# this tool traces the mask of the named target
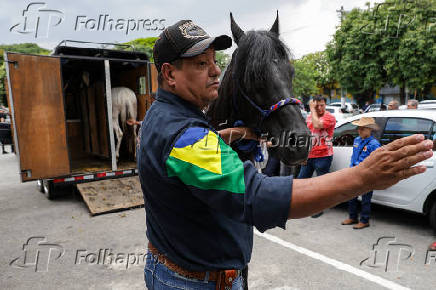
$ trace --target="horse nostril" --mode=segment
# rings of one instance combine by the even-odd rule
[[[305,134],[303,134],[298,136],[297,149],[300,150],[306,150],[309,152],[311,149],[312,148],[311,135]]]

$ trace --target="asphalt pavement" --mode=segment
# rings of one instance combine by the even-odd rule
[[[68,194],[51,202],[37,191],[35,182],[20,183],[18,161],[14,154],[0,155],[0,289],[144,289],[143,270],[147,240],[144,209],[140,208],[90,217],[87,207],[77,194]],[[436,285],[436,252],[427,252],[427,247],[436,237],[423,216],[380,206],[374,206],[371,227],[361,230],[353,230],[351,226],[343,226],[339,223],[346,218],[347,212],[345,205],[324,211],[324,215],[316,219],[310,218],[288,221],[286,230],[274,229],[263,233],[255,232],[253,255],[249,268],[249,289],[434,289]]]

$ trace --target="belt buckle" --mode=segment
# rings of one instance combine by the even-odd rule
[[[225,270],[225,288],[231,289],[232,283],[233,285],[234,279],[235,281],[238,276],[239,278],[240,270]],[[228,288],[229,286],[230,288]]]

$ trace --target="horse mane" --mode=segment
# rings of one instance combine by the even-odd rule
[[[265,83],[269,80],[273,74],[270,62],[274,59],[280,60],[285,59],[289,61],[291,54],[287,47],[279,38],[275,33],[268,31],[249,31],[239,40],[237,56],[239,66],[234,68],[235,78],[239,81],[240,85],[251,90],[262,88]],[[291,75],[289,76],[292,78],[293,71],[290,70]]]
[[[232,127],[234,121],[233,116],[233,112],[232,97],[235,92],[233,87],[236,82],[248,94],[257,90],[264,88],[273,75],[272,67],[270,64],[272,60],[277,59],[277,61],[284,60],[289,61],[291,54],[289,48],[281,41],[276,33],[262,30],[258,31],[251,31],[245,32],[245,35],[239,39],[238,48],[234,51],[231,61],[226,70],[222,79],[219,91],[219,98],[209,106],[207,114],[213,126],[218,129],[225,127]],[[289,63],[289,86],[292,86],[293,69]]]

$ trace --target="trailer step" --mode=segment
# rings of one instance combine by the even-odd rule
[[[77,184],[77,187],[89,209],[91,215],[106,213],[139,207],[144,205],[143,195],[138,176],[133,176],[124,178],[103,180],[92,182]]]

